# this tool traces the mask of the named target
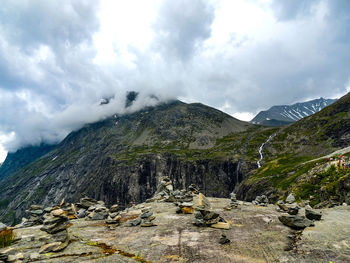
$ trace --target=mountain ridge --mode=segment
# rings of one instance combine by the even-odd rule
[[[316,99],[304,102],[300,102],[289,105],[277,105],[272,107],[265,111],[261,111],[249,122],[256,124],[268,126],[281,126],[290,124],[315,113],[330,105],[336,101],[336,99],[325,99],[321,97],[320,99]]]

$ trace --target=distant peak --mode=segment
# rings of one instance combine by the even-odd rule
[[[138,98],[136,97],[140,94],[139,93],[134,91],[130,91],[128,92],[127,92],[125,104],[125,108],[127,108],[131,106],[132,106],[133,102]]]

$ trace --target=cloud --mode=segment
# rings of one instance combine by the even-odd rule
[[[154,26],[157,34],[155,42],[155,48],[161,50],[164,55],[174,57],[178,59],[185,60],[190,59],[197,48],[200,48],[202,42],[206,39],[210,37],[211,29],[211,25],[214,19],[214,8],[205,1],[201,0],[192,0],[190,5],[186,0],[173,1],[171,0],[165,0],[160,9],[160,13],[157,22]]]
[[[158,102],[149,96],[155,93],[163,102],[172,98],[180,98],[189,102],[198,101],[223,110],[235,116],[247,118],[262,110],[277,104],[289,104],[309,98],[332,97],[336,94],[344,94],[349,86],[350,48],[350,3],[346,0],[333,1],[329,0],[291,1],[241,0],[237,1],[223,0],[196,0],[190,1],[150,0],[145,3],[133,0],[129,2],[100,0],[96,1],[72,0],[55,1],[33,0],[3,1],[0,11],[0,134],[11,135],[8,140],[0,142],[8,150],[13,151],[26,145],[61,141],[70,131],[78,129],[85,124],[97,121],[117,113],[123,114],[126,92],[133,90],[141,94],[129,111],[137,110],[146,105],[154,105]],[[113,97],[108,105],[99,106],[100,99]]]

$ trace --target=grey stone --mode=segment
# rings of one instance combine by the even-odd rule
[[[322,214],[319,212],[309,209],[305,209],[305,214],[306,218],[307,218],[311,220],[321,220]]]
[[[278,218],[283,224],[292,228],[298,229],[302,229],[314,225],[313,221],[310,220],[303,216],[297,215],[282,215],[278,217]]]
[[[77,215],[78,218],[84,218],[86,215],[86,209],[81,208],[81,209],[78,210]]]
[[[131,226],[129,227],[133,226],[136,226],[140,224],[141,224],[141,218],[136,218],[136,219],[128,221],[126,224],[126,226]]]
[[[225,244],[230,243],[230,240],[225,236],[227,235],[223,234],[222,235],[219,241],[220,244]]]
[[[293,194],[291,193],[287,196],[286,201],[286,203],[291,204],[294,202],[295,202],[295,198]]]
[[[147,211],[143,213],[142,213],[140,217],[142,218],[140,219],[144,219],[149,217],[153,215],[153,212],[151,211]]]
[[[197,219],[202,219],[203,221],[203,216],[201,212],[197,210],[194,212],[194,217]]]
[[[194,218],[193,224],[199,227],[205,227],[206,225],[205,221],[202,219]]]
[[[296,206],[292,206],[288,207],[288,212],[287,210],[288,214],[293,215],[297,215],[299,211],[300,207]]]
[[[68,238],[68,233],[66,229],[65,230],[52,234],[52,236],[51,237],[54,242],[62,242],[62,243],[66,241]]]

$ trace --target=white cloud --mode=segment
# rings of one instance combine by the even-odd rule
[[[323,0],[297,1],[253,0],[211,0],[175,1],[169,0],[131,1],[95,1],[73,0],[53,1],[5,0],[0,7],[0,113],[0,133],[15,133],[13,141],[5,143],[7,149],[14,150],[24,145],[58,141],[72,130],[80,127],[84,124],[102,119],[116,112],[124,112],[124,97],[127,91],[133,90],[141,92],[140,99],[135,105],[135,109],[156,103],[149,100],[149,94],[155,94],[161,99],[181,98],[188,102],[198,101],[220,109],[240,119],[249,120],[260,110],[279,104],[288,104],[308,98],[340,96],[349,90],[350,38],[348,33],[350,29],[349,2],[345,0],[333,1]],[[101,98],[115,96],[110,104],[100,108],[97,104]]]

